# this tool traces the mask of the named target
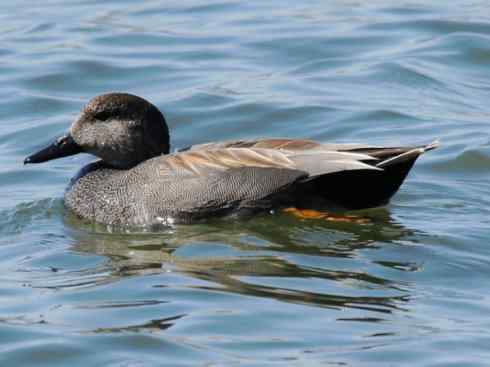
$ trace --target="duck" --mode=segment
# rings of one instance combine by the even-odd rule
[[[190,223],[220,217],[245,217],[287,208],[314,210],[329,208],[340,208],[344,210],[364,209],[386,205],[397,191],[415,162],[420,155],[439,146],[437,141],[425,145],[403,146],[380,146],[352,143],[322,143],[307,139],[269,138],[250,140],[235,140],[196,144],[170,153],[169,131],[165,118],[157,107],[143,98],[131,94],[118,92],[98,95],[86,104],[67,132],[46,147],[25,158],[24,164],[36,164],[81,153],[90,153],[99,159],[85,166],[72,178],[64,195],[64,205],[78,217],[93,222],[115,226],[143,227],[161,224]]]

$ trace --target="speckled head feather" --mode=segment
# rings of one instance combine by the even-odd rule
[[[83,150],[100,158],[109,165],[118,168],[130,168],[147,159],[169,152],[169,134],[167,125],[163,115],[154,105],[144,99],[134,95],[123,93],[108,93],[93,98],[83,108],[79,117],[70,128],[70,133],[74,140]]]

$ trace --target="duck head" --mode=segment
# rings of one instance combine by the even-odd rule
[[[84,106],[79,117],[75,120],[66,134],[58,138],[49,146],[31,155],[25,159],[24,163],[39,163],[76,154],[81,152],[90,153],[100,158],[107,164],[113,167],[124,169],[130,168],[147,159],[169,152],[169,136],[167,124],[161,112],[152,104],[144,99],[134,95],[122,93],[110,93],[97,96],[92,99]]]

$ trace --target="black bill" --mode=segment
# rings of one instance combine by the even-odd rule
[[[24,160],[24,164],[35,163],[40,163],[55,159],[73,155],[79,153],[83,151],[81,147],[74,141],[70,134],[67,134],[57,139],[53,144],[29,156]]]

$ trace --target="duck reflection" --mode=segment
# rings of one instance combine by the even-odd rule
[[[369,274],[369,269],[383,267],[400,271],[413,271],[418,269],[416,264],[391,261],[371,261],[371,266],[362,265],[359,259],[361,251],[378,248],[410,236],[414,233],[394,221],[386,209],[375,209],[365,213],[369,220],[368,224],[340,223],[329,223],[319,220],[299,220],[286,214],[256,218],[247,222],[219,222],[171,228],[159,233],[116,233],[91,225],[83,225],[75,218],[65,217],[72,237],[76,240],[73,250],[105,256],[110,259],[110,276],[112,280],[126,276],[173,272],[187,275],[199,280],[192,288],[269,298],[281,301],[335,309],[352,308],[388,313],[404,309],[404,304],[410,300],[410,285],[404,282],[386,279],[378,275]],[[314,288],[308,285],[315,281]]]

